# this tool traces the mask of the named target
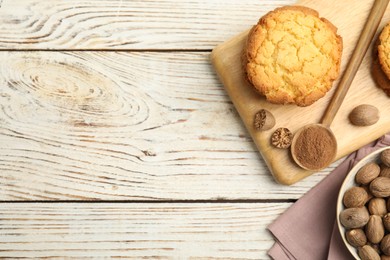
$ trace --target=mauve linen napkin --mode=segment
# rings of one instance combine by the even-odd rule
[[[273,234],[276,241],[274,245],[268,252],[269,256],[276,260],[294,259],[303,260],[321,260],[326,259],[333,260],[354,259],[343,243],[342,239],[337,227],[336,216],[336,206],[338,193],[344,179],[349,171],[357,162],[370,153],[381,147],[390,146],[390,133],[374,142],[369,144],[348,156],[338,167],[318,184],[309,191],[280,216],[274,222],[268,226],[269,231]]]

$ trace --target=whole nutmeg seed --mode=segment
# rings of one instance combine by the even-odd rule
[[[380,167],[380,172],[379,176],[384,177],[390,177],[390,167],[387,166],[383,164],[381,164]]]
[[[382,218],[379,216],[375,215],[371,215],[369,218],[369,220],[366,227],[366,234],[367,238],[371,243],[375,244],[380,242],[384,236],[385,232],[385,230],[382,222]]]
[[[368,209],[371,215],[377,215],[382,217],[383,216],[387,213],[387,209],[386,200],[382,198],[373,198],[369,201],[368,205]]]
[[[349,229],[360,228],[364,226],[368,223],[369,219],[369,214],[368,210],[364,207],[359,207],[361,208],[348,208],[343,210],[340,214],[340,221],[343,226]]]
[[[366,104],[364,104],[358,106],[353,109],[349,115],[349,119],[352,124],[358,126],[369,126],[375,124],[379,119],[379,110],[374,106]]]
[[[382,198],[390,196],[390,178],[384,177],[376,177],[370,184],[370,192],[376,197],[382,197]]]
[[[390,256],[390,234],[389,234],[385,236],[384,237],[381,242],[380,244],[381,248],[382,251],[385,255]]]
[[[388,213],[384,215],[383,218],[383,222],[384,226],[387,231],[390,231],[390,213]]]
[[[361,229],[351,229],[353,230],[348,230],[346,233],[346,238],[349,244],[356,248],[364,246],[367,242],[367,238],[365,232]]]
[[[364,246],[359,248],[358,250],[358,254],[362,260],[381,260],[381,259],[378,253],[372,247],[368,245],[364,245]]]
[[[380,169],[379,165],[373,162],[371,162],[362,167],[357,173],[355,177],[355,181],[359,184],[366,185],[368,184],[377,177],[378,177],[380,173]]]
[[[254,128],[259,131],[263,131],[271,129],[275,126],[275,119],[271,112],[265,109],[261,109],[255,114],[254,119]]]
[[[345,207],[350,208],[362,207],[367,202],[368,198],[368,194],[364,188],[360,187],[350,187],[345,193],[343,197],[343,202],[345,206]]]
[[[386,149],[388,150],[384,150],[381,154],[381,157],[380,158],[383,164],[384,164],[388,167],[390,167],[390,149]]]

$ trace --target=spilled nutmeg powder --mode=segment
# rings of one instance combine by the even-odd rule
[[[293,152],[296,158],[302,166],[306,167],[307,169],[316,170],[323,168],[329,165],[332,161],[336,152],[337,146],[333,137],[328,131],[324,131],[321,127],[310,127],[303,130],[298,137],[295,143]]]

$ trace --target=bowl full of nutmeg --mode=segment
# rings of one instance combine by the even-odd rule
[[[337,204],[337,220],[340,233],[347,248],[355,258],[364,260],[368,259],[372,260],[377,259],[390,259],[390,147],[385,147],[374,152],[364,158],[352,168],[346,177],[340,189]]]

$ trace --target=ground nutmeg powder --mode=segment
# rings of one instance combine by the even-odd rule
[[[293,152],[296,158],[302,166],[308,169],[317,170],[325,167],[329,165],[332,161],[336,152],[337,146],[333,137],[328,131],[324,131],[321,127],[309,127],[302,130],[295,143]]]

